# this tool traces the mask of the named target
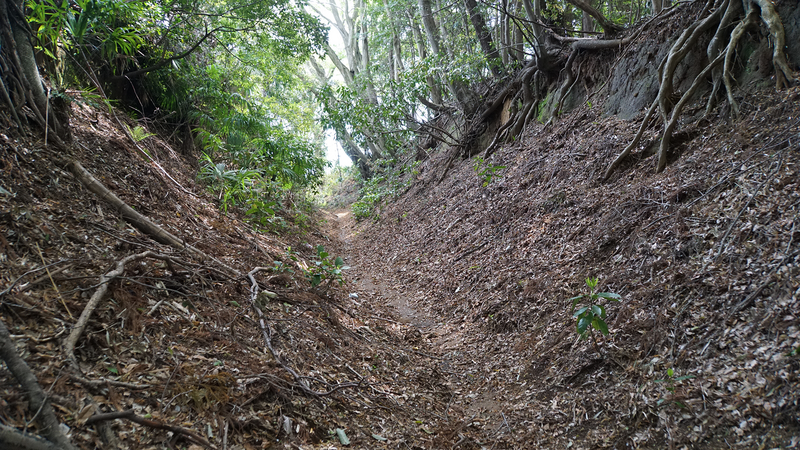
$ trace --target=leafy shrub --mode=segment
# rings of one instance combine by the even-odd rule
[[[405,191],[413,181],[413,177],[419,173],[418,168],[419,162],[414,162],[410,164],[402,165],[396,168],[393,165],[395,160],[384,160],[379,162],[380,165],[384,165],[381,175],[372,177],[371,179],[364,182],[359,193],[359,199],[351,205],[351,209],[354,217],[358,220],[373,217],[376,208],[384,201],[388,199],[395,199]]]
[[[303,270],[305,277],[311,284],[315,288],[319,286],[324,282],[328,285],[333,281],[337,281],[341,286],[344,282],[342,271],[348,269],[341,257],[335,257],[330,256],[323,246],[320,245],[316,247],[318,259],[310,268]]]
[[[603,299],[606,304],[610,301],[618,302],[621,298],[618,294],[606,292],[595,292],[598,283],[598,279],[589,277],[584,281],[589,288],[589,293],[570,298],[569,300],[572,304],[572,310],[573,316],[576,320],[576,331],[584,340],[591,334],[593,329],[600,331],[604,335],[608,335],[609,333],[606,321],[607,314],[605,305],[597,303]],[[585,298],[586,305],[576,310],[577,305]]]

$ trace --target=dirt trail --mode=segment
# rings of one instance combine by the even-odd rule
[[[389,306],[394,320],[400,323],[409,325],[422,333],[432,331],[435,327],[436,323],[429,318],[425,318],[411,303],[409,297],[402,295],[391,285],[374,274],[366,273],[362,264],[358,258],[354,258],[352,252],[352,241],[357,233],[352,216],[348,211],[335,212],[338,231],[338,238],[342,242],[344,250],[344,259],[350,267],[350,273],[354,276],[351,288],[354,294],[359,295],[358,291],[368,293],[374,297],[375,304]]]
[[[446,440],[448,448],[456,442],[477,444],[491,442],[497,446],[502,436],[512,431],[504,413],[502,403],[497,399],[491,381],[493,375],[484,370],[482,362],[474,360],[474,354],[464,351],[465,344],[475,344],[485,338],[470,331],[469,327],[457,326],[428,306],[431,299],[422,291],[410,292],[404,280],[412,275],[402,270],[395,274],[389,274],[378,271],[370,261],[381,256],[361,254],[364,243],[359,231],[366,225],[356,223],[349,211],[337,211],[330,214],[336,218],[334,226],[342,246],[343,257],[350,268],[348,276],[349,291],[357,295],[356,302],[368,302],[367,306],[375,311],[375,315],[402,327],[405,341],[411,345],[407,350],[428,358],[431,372],[441,374],[452,391],[452,395],[442,414],[447,420],[449,430],[440,430],[440,436]],[[409,390],[424,389],[424,386],[407,386]]]

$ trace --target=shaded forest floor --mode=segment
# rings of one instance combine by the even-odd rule
[[[742,122],[687,119],[666,172],[654,176],[651,152],[658,130],[648,130],[650,142],[605,184],[596,181],[639,124],[600,116],[600,108],[576,110],[551,129],[532,125],[520,141],[497,152],[488,164],[507,166],[484,187],[470,161],[456,161],[444,181],[436,183],[448,161],[444,151],[423,162],[408,191],[380,210],[376,220],[356,223],[346,210],[296,213],[278,233],[256,232],[235,213],[221,214],[213,197],[194,181],[194,158],[153,137],[141,142],[185,190],[166,179],[134,149],[105,112],[73,104],[73,154],[53,155],[40,140],[0,133],[0,237],[3,319],[76,443],[83,448],[344,448],[440,449],[563,448],[795,448],[798,443],[800,264],[800,89],[782,91],[752,86],[742,94]],[[143,236],[54,162],[54,156],[76,159],[129,205],[192,245],[243,273],[281,261],[291,272],[277,268],[256,273],[259,288],[277,295],[253,300],[248,279],[225,276],[214,261],[200,261]],[[598,276],[602,290],[621,293],[623,301],[608,308],[611,337],[578,341],[567,298],[585,292],[584,278]],[[126,256],[148,250],[172,256],[173,264],[147,258],[127,266],[95,313],[76,350],[79,373],[64,360],[63,341],[105,274]],[[350,264],[345,285],[315,290],[302,276],[302,267],[313,265],[318,244]],[[35,432],[23,393],[4,366],[0,368],[0,423]],[[114,420],[107,435],[86,423],[93,415],[122,410],[157,423]],[[183,427],[196,435],[160,428],[157,424]]]
[[[374,223],[360,225],[354,245],[372,274],[398,290],[397,297],[413,305],[423,339],[443,361],[440,367],[456,397],[447,410],[468,423],[446,445],[466,440],[475,448],[795,448],[799,442],[798,381],[800,337],[800,184],[800,89],[777,93],[754,83],[742,92],[746,119],[734,124],[723,117],[703,118],[700,108],[684,121],[666,172],[653,174],[659,129],[648,129],[646,144],[605,184],[598,181],[607,165],[631,139],[639,124],[600,116],[601,107],[578,109],[552,128],[532,126],[518,143],[504,148],[485,164],[504,167],[487,184],[472,161],[458,161],[444,180],[438,184],[447,156],[433,155],[406,193],[381,209]],[[583,279],[597,276],[600,290],[620,293],[624,301],[608,305],[609,338],[598,336],[596,344],[578,339],[569,298],[588,292]]]

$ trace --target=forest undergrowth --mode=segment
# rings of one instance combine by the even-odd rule
[[[0,113],[0,358],[0,446],[35,450],[59,448],[147,449],[364,448],[418,449],[615,448],[795,448],[799,441],[800,271],[800,89],[782,51],[771,2],[718,1],[689,4],[677,20],[658,26],[672,11],[620,39],[586,40],[571,37],[555,46],[559,71],[531,62],[476,97],[459,78],[445,79],[456,98],[450,106],[427,102],[437,116],[420,127],[431,139],[413,147],[385,147],[393,158],[364,161],[358,171],[376,176],[355,208],[318,211],[304,203],[299,189],[316,187],[324,164],[313,145],[271,124],[269,112],[235,92],[223,91],[208,104],[228,114],[219,123],[192,110],[201,127],[193,131],[186,121],[164,140],[96,94],[103,106],[85,100],[89,93],[69,92],[73,101],[50,104],[51,93],[30,91],[40,84],[35,59],[20,60],[9,44],[28,41],[3,33],[9,111]],[[649,48],[662,62],[646,103],[628,121],[610,113],[612,96],[623,91],[608,75]],[[750,61],[731,61],[745,32]],[[430,2],[419,2],[426,28],[434,29]],[[23,11],[0,4],[16,26],[24,21]],[[382,132],[355,144],[378,147]],[[231,101],[265,120],[252,122]],[[305,36],[285,27],[281,30],[305,43]],[[200,157],[194,142],[213,150]],[[712,47],[715,38],[731,43],[729,47]],[[650,72],[640,61],[628,68]],[[87,70],[99,93],[103,84]],[[606,33],[621,31],[606,20]],[[317,129],[301,120],[296,129]],[[770,38],[780,51],[768,52]]]
[[[799,303],[798,266],[798,137],[798,87],[780,93],[754,82],[742,92],[743,120],[687,121],[662,175],[652,173],[652,161],[658,153],[659,129],[646,128],[644,145],[610,182],[602,182],[606,163],[637,133],[637,123],[602,116],[602,105],[577,109],[556,126],[532,125],[519,142],[505,147],[482,164],[501,167],[488,182],[472,160],[457,161],[439,184],[448,156],[435,157],[420,166],[421,173],[407,194],[377,210],[372,221],[360,224],[355,245],[372,272],[393,285],[427,318],[441,324],[430,338],[444,359],[465,364],[449,378],[457,391],[470,393],[456,398],[449,409],[477,419],[480,428],[508,448],[787,448],[797,445]],[[620,294],[623,301],[607,305],[608,337],[595,333],[596,340],[580,340],[569,298],[586,292],[587,277],[599,277],[599,289]],[[476,449],[484,444],[477,429],[468,427]]]

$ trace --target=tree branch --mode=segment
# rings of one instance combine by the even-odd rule
[[[43,435],[58,448],[65,450],[78,450],[61,430],[60,422],[56,417],[55,412],[33,373],[28,365],[17,353],[9,331],[4,323],[0,319],[0,358],[5,361],[8,368],[20,384],[28,401],[30,413],[35,417]]]

